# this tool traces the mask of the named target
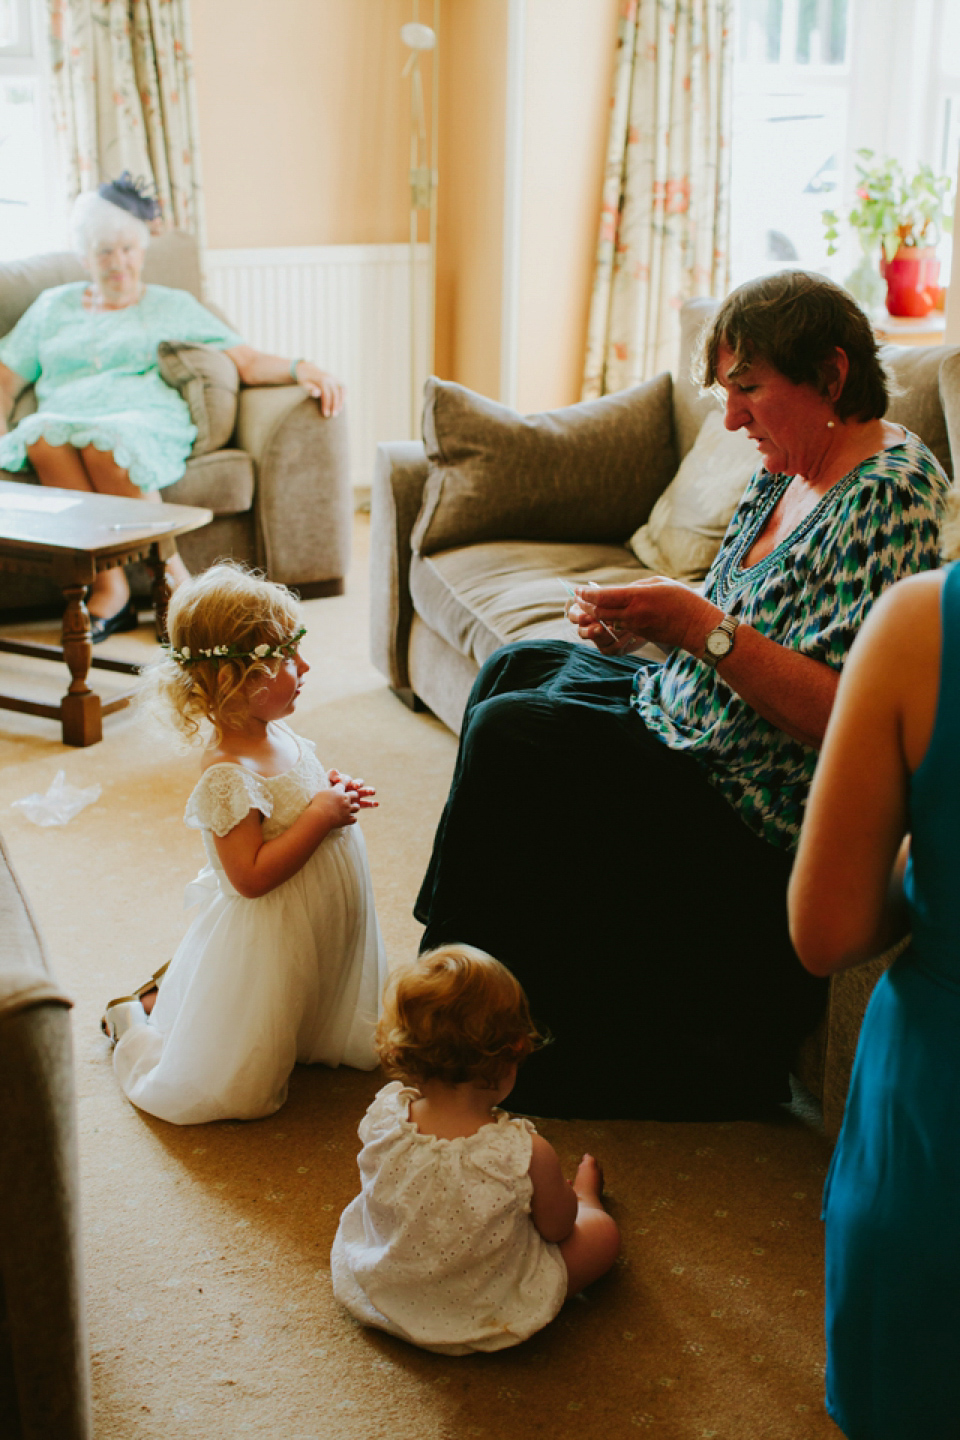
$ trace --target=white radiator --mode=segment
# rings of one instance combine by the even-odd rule
[[[247,343],[270,353],[313,360],[346,382],[352,482],[355,488],[369,487],[378,442],[413,438],[411,375],[410,247],[404,244],[211,250],[205,256],[207,290],[212,301],[222,310]],[[428,246],[417,245],[416,394],[419,398],[426,375]]]

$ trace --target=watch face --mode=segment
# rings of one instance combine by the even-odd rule
[[[727,654],[732,647],[731,637],[725,631],[715,630],[708,635],[705,644],[705,648],[711,655],[719,658]]]

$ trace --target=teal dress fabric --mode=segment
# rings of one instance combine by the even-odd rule
[[[108,451],[142,491],[158,490],[181,478],[197,432],[182,396],[162,379],[157,364],[157,345],[164,340],[192,341],[223,349],[242,344],[241,338],[186,291],[150,284],[137,304],[119,310],[90,312],[83,305],[86,282],[76,282],[44,291],[0,343],[0,362],[28,382],[35,383],[38,409],[0,439],[0,468],[15,472],[27,467],[27,448],[41,438],[54,446],[68,444]]]
[[[960,883],[960,566],[949,567],[942,594],[943,645],[937,714],[929,750],[910,783],[909,809],[912,850],[905,887],[912,917],[912,943],[876,986],[863,1023],[844,1122],[828,1176],[825,1193],[827,1288],[827,1407],[848,1440],[943,1440],[960,1435]]]
[[[935,458],[918,437],[905,431],[903,440],[862,462],[828,490],[796,529],[762,561],[746,568],[743,562],[793,478],[760,470],[750,483],[703,585],[704,596],[776,642],[840,671],[872,604],[895,580],[915,571],[935,567],[939,560],[939,516],[950,485]],[[708,767],[709,779],[753,831],[778,848],[794,848],[818,753],[765,719],[711,670],[686,651],[676,650],[662,666],[647,667],[639,676],[635,703],[647,729],[672,749],[685,750]]]

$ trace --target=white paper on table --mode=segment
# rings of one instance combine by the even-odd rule
[[[35,495],[28,493],[21,497],[5,492],[0,494],[0,510],[7,511],[57,513],[81,504],[81,499],[40,494]],[[32,487],[22,486],[26,490]]]

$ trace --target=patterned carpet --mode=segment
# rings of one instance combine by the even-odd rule
[[[172,752],[133,710],[107,718],[103,743],[84,751],[64,750],[52,723],[0,711],[0,807],[4,834],[39,917],[56,972],[73,995],[89,1303],[98,1440],[375,1440],[537,1440],[544,1436],[607,1440],[646,1434],[671,1440],[825,1440],[839,1433],[823,1413],[822,1256],[819,1198],[830,1149],[816,1130],[787,1114],[776,1124],[691,1125],[547,1122],[541,1126],[570,1171],[586,1148],[600,1155],[625,1243],[617,1269],[525,1346],[496,1356],[438,1358],[358,1327],[334,1304],[327,1255],[340,1211],[356,1191],[356,1125],[379,1082],[374,1075],[298,1069],[287,1106],[270,1120],[179,1129],[139,1115],[120,1098],[97,1021],[104,1001],[142,979],[171,952],[186,925],[179,895],[200,864],[200,838],[182,825],[183,804],[196,776],[196,758]],[[306,654],[313,667],[295,724],[317,743],[322,758],[378,784],[383,807],[363,820],[383,929],[391,958],[411,953],[420,932],[409,912],[452,768],[455,741],[433,718],[404,710],[366,660],[366,522],[357,519],[357,559],[346,597],[309,603]],[[74,785],[102,784],[102,798],[63,829],[39,830],[7,807],[13,799],[47,787],[60,767]],[[57,672],[4,656],[4,681],[56,695]],[[149,629],[107,641],[108,653],[135,658],[151,652]]]

